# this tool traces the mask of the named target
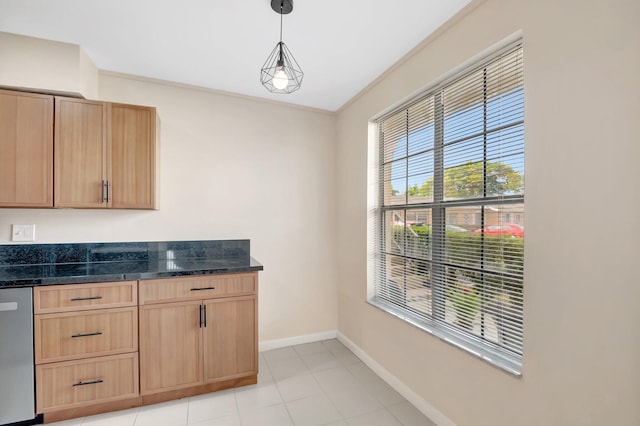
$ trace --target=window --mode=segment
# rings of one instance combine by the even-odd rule
[[[515,373],[521,369],[523,334],[524,204],[524,126],[522,48],[520,44],[510,47],[452,80],[440,85],[408,104],[377,120],[379,148],[377,165],[379,169],[375,259],[375,287],[371,303]]]

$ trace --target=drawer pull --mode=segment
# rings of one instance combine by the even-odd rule
[[[89,297],[75,298],[69,299],[72,301],[79,301],[94,300],[98,300],[102,299],[102,296],[92,296],[94,297]]]
[[[72,385],[73,387],[87,385],[103,383],[104,381],[101,379],[96,379],[96,380],[85,382],[83,382],[81,381]]]
[[[210,290],[215,290],[215,287],[207,287],[203,288],[192,288],[189,290],[193,291],[197,291]]]
[[[103,333],[99,331],[91,333],[85,333],[75,334],[71,336],[72,338],[83,337],[93,336],[102,335]]]

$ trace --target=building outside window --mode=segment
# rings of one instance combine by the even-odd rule
[[[379,150],[377,163],[379,168],[374,294],[370,303],[477,354],[517,373],[521,365],[523,335],[524,207],[524,116],[523,49],[518,43],[485,60],[456,77],[427,91],[423,95],[377,120]]]

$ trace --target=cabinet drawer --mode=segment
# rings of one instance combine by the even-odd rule
[[[34,310],[36,314],[117,307],[132,306],[137,306],[137,281],[126,281],[124,282],[112,282],[88,284],[77,284],[34,287]]]
[[[139,295],[140,305],[189,300],[200,300],[213,298],[255,294],[257,289],[257,273],[247,273],[243,274],[235,274],[158,279],[139,281]]]
[[[138,357],[136,353],[95,358],[86,360],[56,363],[36,366],[36,373],[37,413],[45,413],[56,410],[83,406],[97,403],[114,401],[138,396],[139,391],[138,374]]]
[[[137,307],[132,307],[74,313],[67,313],[35,315],[34,319],[35,339],[35,360],[36,364],[83,358],[90,356],[96,356],[137,351],[138,333],[138,322]]]

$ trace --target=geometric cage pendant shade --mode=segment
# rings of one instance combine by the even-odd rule
[[[280,28],[280,40],[276,45],[265,62],[261,70],[260,81],[270,92],[288,94],[294,92],[300,88],[304,74],[299,65],[286,45],[282,40],[282,15],[290,13],[293,9],[293,0],[271,0],[271,7],[275,12],[280,14],[281,19]]]
[[[286,45],[281,41],[279,41],[265,62],[261,70],[261,83],[271,92],[289,94],[299,89],[301,85],[304,74],[297,62]]]

